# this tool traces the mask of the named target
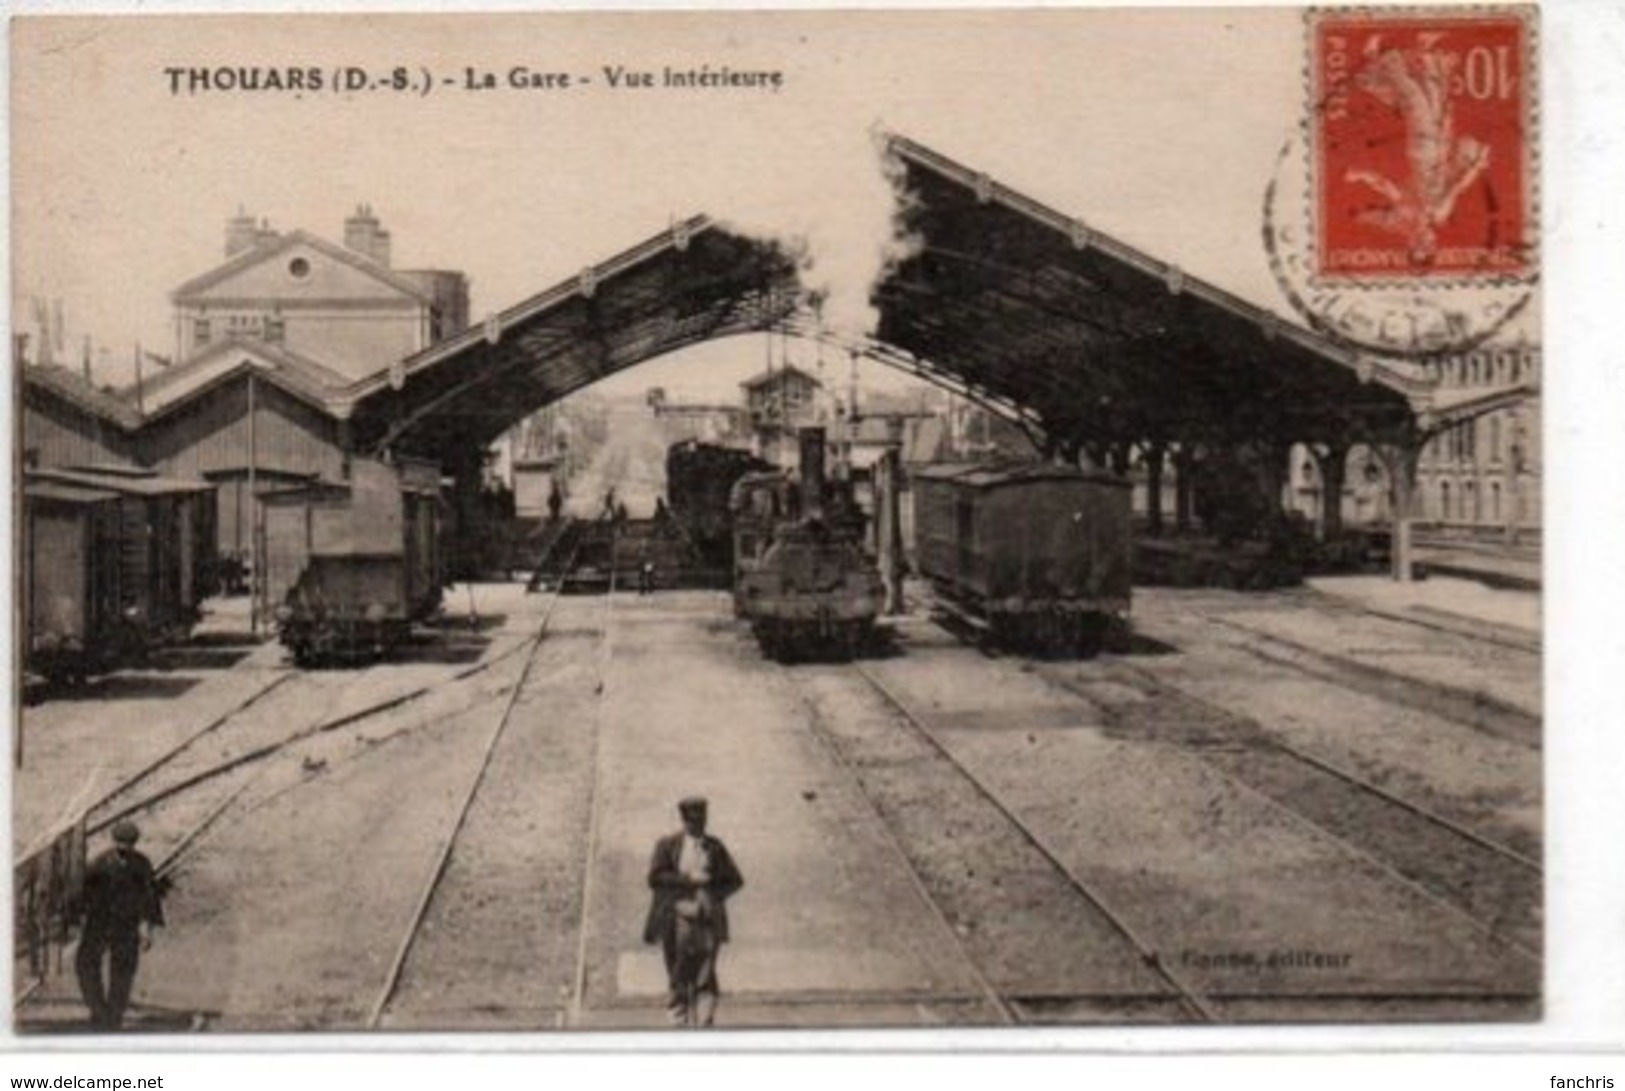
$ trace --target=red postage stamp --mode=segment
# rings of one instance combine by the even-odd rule
[[[1536,88],[1531,59],[1531,16],[1517,9],[1399,10],[1317,11],[1310,20],[1311,162],[1318,276],[1348,282],[1424,278],[1520,278],[1534,272],[1536,225],[1532,208],[1532,103]]]

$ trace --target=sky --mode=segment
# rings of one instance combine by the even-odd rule
[[[392,233],[396,266],[462,269],[470,277],[475,317],[512,305],[698,212],[755,234],[807,238],[832,321],[861,332],[870,323],[866,294],[891,249],[895,196],[874,148],[876,131],[898,132],[1252,301],[1283,310],[1260,244],[1261,200],[1277,155],[1303,114],[1301,15],[1286,9],[1180,10],[293,16],[25,20],[12,24],[13,313],[18,329],[32,329],[31,299],[63,299],[70,361],[92,336],[99,381],[127,381],[135,342],[164,354],[174,351],[168,292],[221,261],[224,223],[240,207],[283,230],[297,228],[340,240],[344,216],[365,201]],[[379,78],[429,71],[437,84],[430,93],[208,92],[177,92],[166,69],[289,68],[357,67]],[[604,71],[701,67],[783,72],[781,90],[613,90]],[[764,352],[758,339],[696,354],[731,382]],[[507,87],[514,67],[592,79],[566,90]],[[503,87],[468,91],[468,69],[493,74]]]

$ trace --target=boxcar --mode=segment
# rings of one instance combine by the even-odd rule
[[[166,478],[144,471],[124,469],[32,470],[25,475],[20,567],[25,660],[29,669],[52,678],[78,678],[140,657],[157,645],[185,638],[201,614],[201,602],[213,590],[215,493],[209,482]]]
[[[912,477],[916,562],[919,572],[933,582],[945,607],[987,637],[1005,646],[1090,655],[1098,651],[1112,620],[1127,613],[1130,603],[1132,534],[1129,483],[1113,476],[1036,463],[1022,466],[942,465],[917,470]]]
[[[440,606],[442,587],[440,484],[437,468],[424,463],[391,463],[355,458],[346,483],[317,483],[262,496],[262,592],[274,604],[280,638],[300,665],[382,655],[409,637],[411,624],[432,615]]]
[[[666,463],[666,493],[671,516],[681,531],[699,564],[720,573],[727,573],[733,563],[733,540],[730,509],[730,496],[734,485],[745,475],[771,469],[770,464],[744,450],[686,440],[668,448]]]

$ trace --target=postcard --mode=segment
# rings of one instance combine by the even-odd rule
[[[170,1047],[221,1035],[568,1035],[783,1031],[1538,1025],[1548,1010],[1544,651],[1542,12],[1518,6],[22,16],[10,27],[15,699],[11,780],[15,1036],[149,1034]]]

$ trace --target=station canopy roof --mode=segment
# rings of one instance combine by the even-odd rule
[[[1404,389],[1362,367],[1350,350],[1182,272],[904,138],[892,137],[888,150],[902,165],[907,233],[920,244],[871,291],[880,319],[872,337],[846,347],[922,375],[994,407],[1043,438],[1087,444],[1152,440],[1301,441],[1377,435],[1410,425],[1414,417]],[[698,216],[353,386],[347,393],[354,440],[361,448],[398,447],[450,461],[454,451],[482,447],[536,409],[636,364],[708,339],[775,328],[821,337],[792,252],[777,244],[742,236]]]

